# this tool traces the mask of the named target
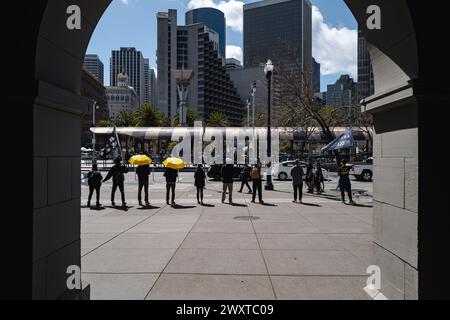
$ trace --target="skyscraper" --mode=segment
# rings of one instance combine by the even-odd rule
[[[367,47],[367,43],[361,31],[362,30],[358,30],[358,102],[365,98],[374,94],[374,81],[372,65],[370,55]]]
[[[219,56],[220,41],[218,33],[203,23],[181,26],[177,26],[177,10],[170,10],[166,13],[158,13],[158,47],[157,51],[158,71],[158,81],[159,101],[158,106],[161,111],[165,112],[169,119],[174,119],[178,111],[178,101],[177,84],[173,72],[181,69],[192,70],[194,74],[189,86],[188,107],[197,113],[201,119],[206,121],[213,112],[221,112],[227,116],[231,125],[237,126],[242,125],[244,114],[244,107],[237,92],[225,69],[223,58]]]
[[[150,75],[150,63],[149,59],[144,59],[144,99],[143,103],[151,103],[151,85],[150,80],[151,82]]]
[[[271,59],[276,66],[284,66],[288,67],[294,65],[300,66],[304,70],[310,70],[312,63],[312,6],[309,0],[266,0],[244,5],[244,67],[256,67],[270,59]]]
[[[213,8],[199,8],[191,10],[186,13],[186,25],[190,25],[198,23],[203,23],[209,28],[214,30],[219,36],[219,53],[222,58],[226,59],[226,21],[225,16],[223,12],[217,9]]]
[[[316,61],[315,58],[312,58],[312,71],[313,89],[313,93],[320,93],[321,89],[321,64]]]
[[[143,56],[141,52],[136,50],[136,48],[120,48],[120,50],[112,51],[110,74],[110,86],[118,86],[117,79],[118,74],[123,73],[128,74],[130,86],[134,88],[139,98],[141,105],[145,100],[145,64]]]
[[[104,65],[102,61],[100,59],[98,55],[94,54],[87,54],[84,61],[83,68],[88,72],[102,85],[104,85]]]
[[[328,85],[328,89],[326,95],[326,102],[328,106],[335,107],[350,107],[354,106],[357,102],[357,85],[352,78],[348,75],[342,75],[336,82],[334,85]]]

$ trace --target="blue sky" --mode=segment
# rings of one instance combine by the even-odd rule
[[[191,8],[206,6],[214,6],[225,12],[228,26],[227,31],[227,55],[239,58],[241,54],[242,42],[242,3],[257,2],[253,0],[114,0],[100,21],[90,42],[88,53],[98,54],[105,65],[105,85],[109,84],[109,59],[112,51],[121,47],[134,47],[143,52],[144,57],[149,58],[152,66],[156,68],[156,13],[170,9],[178,9],[179,24],[184,24],[184,12]],[[341,74],[349,73],[356,78],[357,24],[351,13],[342,0],[311,0],[314,7],[313,14],[313,54],[322,65],[322,91],[326,90],[326,85],[334,82]]]

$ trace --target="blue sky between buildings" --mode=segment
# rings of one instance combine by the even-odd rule
[[[143,52],[144,57],[150,59],[150,65],[156,69],[157,29],[156,13],[170,9],[178,9],[178,24],[184,24],[184,13],[189,9],[206,6],[215,7],[225,12],[227,19],[227,56],[242,59],[243,36],[242,31],[242,4],[256,2],[255,0],[127,0],[114,0],[103,16],[96,29],[89,46],[88,53],[98,54],[105,65],[105,84],[109,85],[109,61],[111,54],[111,50],[116,50],[122,47],[134,47]],[[322,65],[322,91],[326,91],[326,85],[334,83],[341,74],[349,74],[357,80],[357,23],[343,0],[311,0],[313,7],[313,55]]]

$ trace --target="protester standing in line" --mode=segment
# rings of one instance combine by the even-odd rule
[[[306,181],[308,188],[308,193],[311,194],[314,192],[314,167],[312,159],[309,159],[308,162],[306,176]]]
[[[325,190],[322,190],[322,184],[324,181],[325,180],[323,175],[321,163],[319,160],[316,165],[315,179],[315,183],[316,189],[318,194],[320,194]]]
[[[199,204],[203,205],[204,193],[203,193],[206,183],[206,175],[204,171],[203,166],[202,164],[199,164],[195,173],[194,177],[195,181],[195,185],[197,189],[197,198],[198,204]]]
[[[229,196],[229,203],[233,205],[233,193],[234,173],[234,166],[231,164],[225,164],[222,168],[221,172],[222,174],[223,187],[222,202],[223,204],[225,201],[227,192],[228,190]]]
[[[87,175],[89,188],[89,194],[87,206],[89,207],[91,206],[91,202],[94,191],[96,192],[96,206],[97,208],[101,207],[100,200],[100,191],[102,183],[103,178],[101,174],[98,170],[98,168],[97,164],[93,164],[92,169]]]
[[[256,197],[257,192],[258,194],[260,203],[263,204],[264,202],[262,198],[262,165],[259,159],[256,165],[255,164],[251,172],[251,176],[253,183],[253,192],[252,203],[255,203]]]
[[[142,166],[138,166],[136,170],[136,173],[138,177],[138,197],[139,205],[143,207],[142,198],[142,189],[144,189],[145,197],[145,204],[147,207],[150,206],[149,197],[149,177],[151,173],[150,166],[148,165],[144,165]]]
[[[113,180],[113,184],[111,196],[111,202],[113,207],[115,207],[115,194],[118,187],[121,193],[122,207],[126,207],[125,193],[124,188],[125,174],[129,172],[129,170],[122,162],[122,158],[117,158],[115,161],[115,165],[111,168],[107,176],[102,182],[106,182],[112,178]]]
[[[178,171],[174,169],[166,167],[165,169],[164,176],[166,179],[166,202],[169,206],[170,192],[171,194],[171,204],[173,205],[177,204],[175,202],[175,195],[176,184],[178,176]]]
[[[244,186],[246,186],[248,189],[250,194],[252,193],[252,189],[249,184],[249,180],[251,179],[250,173],[250,169],[248,165],[246,163],[241,173],[242,184],[240,189],[239,193],[242,193],[243,191]]]
[[[350,178],[350,174],[351,168],[347,166],[347,161],[343,159],[341,167],[338,169],[339,181],[339,185],[341,193],[342,202],[345,204],[345,192],[347,192],[349,197],[350,203],[351,204],[355,204],[352,197],[352,190]]]
[[[291,170],[291,174],[293,181],[294,195],[294,199],[293,203],[297,203],[297,198],[299,201],[299,203],[302,203],[303,191],[303,184],[304,172],[299,160],[296,160],[294,166]]]

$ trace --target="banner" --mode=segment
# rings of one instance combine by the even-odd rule
[[[332,142],[321,150],[322,153],[338,150],[347,149],[351,149],[356,147],[356,145],[355,141],[353,137],[353,131],[352,129],[348,129],[344,134],[337,138]]]

